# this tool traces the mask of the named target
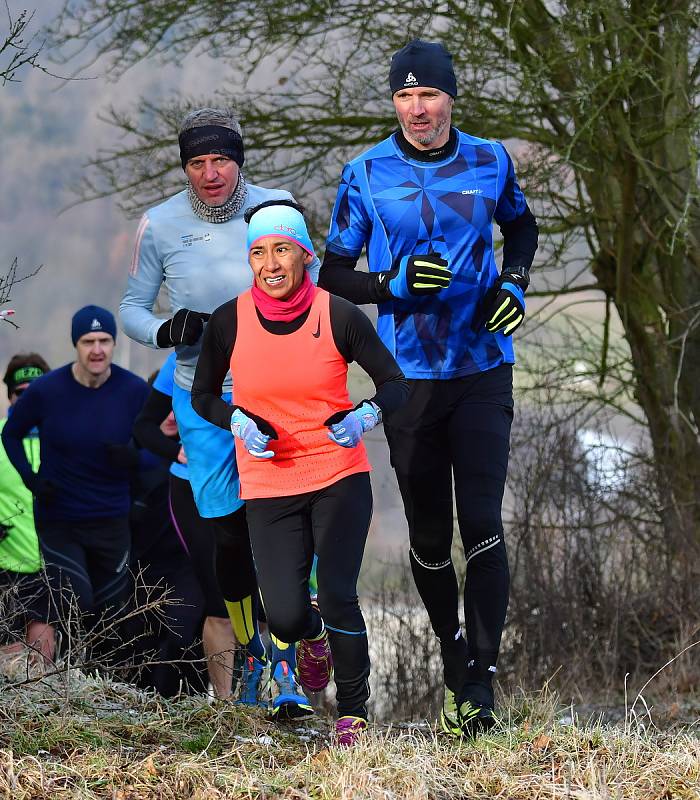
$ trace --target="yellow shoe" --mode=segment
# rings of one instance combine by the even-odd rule
[[[445,685],[443,703],[441,711],[440,720],[443,731],[450,735],[458,737],[462,736],[462,730],[459,721],[459,714],[455,694]]]
[[[469,737],[474,737],[487,731],[495,725],[497,721],[494,712],[493,688],[477,683],[470,683],[465,685],[460,693],[460,701],[458,705],[458,717],[461,728],[462,734]]]

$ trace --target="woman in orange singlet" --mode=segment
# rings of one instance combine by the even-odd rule
[[[334,674],[338,712],[336,736],[339,745],[351,745],[366,726],[370,666],[366,631],[356,588],[372,511],[368,458],[361,437],[404,403],[408,388],[402,372],[365,315],[356,306],[313,285],[304,266],[313,259],[313,248],[300,207],[290,201],[270,201],[247,211],[249,262],[253,271],[253,288],[214,311],[206,328],[192,391],[192,405],[203,418],[232,431],[259,585],[271,634],[286,642],[298,641],[297,666],[300,681],[307,691],[322,691]],[[353,408],[347,389],[347,365],[354,360],[371,376],[377,393]],[[314,552],[317,556],[318,606],[309,599],[308,580]],[[221,399],[221,386],[229,368],[233,379],[233,407]]]

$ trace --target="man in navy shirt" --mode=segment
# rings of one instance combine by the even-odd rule
[[[344,166],[334,210],[318,285],[358,304],[377,303],[379,334],[410,382],[409,401],[384,425],[409,525],[411,569],[441,647],[445,684],[442,724],[448,732],[471,735],[494,722],[492,683],[508,601],[509,573],[500,512],[507,469],[512,412],[512,334],[525,317],[524,293],[537,244],[537,224],[518,185],[510,157],[502,143],[469,135],[450,125],[457,83],[450,55],[441,44],[414,40],[393,56],[389,81],[400,130]],[[451,558],[453,523],[453,480],[459,529],[468,565],[464,599],[467,640],[463,639],[458,618],[458,586]],[[492,222],[498,223],[504,238],[501,272],[495,265]],[[370,274],[354,270],[364,247]]]
[[[128,518],[130,504],[129,471],[123,463],[135,419],[150,389],[144,380],[112,363],[116,337],[115,316],[99,306],[87,306],[77,311],[72,320],[72,340],[76,350],[76,360],[32,382],[19,400],[1,435],[8,457],[35,498],[35,521],[51,591],[52,618],[63,623],[71,618],[69,605],[75,597],[84,625],[91,629],[107,611],[120,607],[127,589],[130,536]],[[40,443],[40,468],[34,473],[21,441],[36,427]]]

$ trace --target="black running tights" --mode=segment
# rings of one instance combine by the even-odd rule
[[[321,633],[321,621],[310,600],[309,579],[314,553],[317,554],[318,605],[328,632],[334,663],[338,715],[366,716],[366,702],[369,696],[368,680],[370,667],[366,630],[357,595],[357,583],[372,512],[372,496],[368,472],[363,472],[346,477],[323,489],[294,496],[249,500],[246,505],[250,536],[261,593],[270,632],[287,643],[314,637]]]
[[[509,570],[502,525],[501,508],[509,456],[509,439],[513,410],[511,365],[503,365],[492,370],[453,380],[411,380],[408,404],[397,411],[385,425],[386,432],[409,527],[411,567],[417,587],[443,649],[443,657],[458,635],[458,585],[451,557],[453,530],[453,479],[458,526],[467,562],[464,603],[468,651],[462,660],[462,674],[448,681],[456,685],[467,680],[466,663],[473,660],[473,679],[489,681],[495,668],[509,597]]]

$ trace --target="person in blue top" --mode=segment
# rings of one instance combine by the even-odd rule
[[[8,457],[35,499],[35,523],[51,591],[52,621],[66,625],[74,616],[72,604],[76,599],[85,626],[94,629],[107,612],[113,614],[121,607],[127,593],[130,540],[128,517],[130,507],[129,470],[124,464],[134,421],[150,390],[143,379],[112,363],[116,337],[116,318],[106,309],[91,304],[74,313],[70,334],[76,350],[76,360],[35,380],[24,391],[2,431],[2,442]],[[36,473],[27,457],[22,440],[37,427],[40,446],[40,466]],[[105,653],[113,649],[114,642],[101,641],[95,651]]]
[[[224,601],[218,586],[214,567],[215,557],[214,530],[197,513],[188,478],[187,458],[179,437],[177,425],[172,409],[173,381],[176,364],[176,352],[168,356],[155,377],[146,403],[136,419],[133,432],[136,442],[169,462],[168,501],[170,520],[190,561],[204,598],[204,619],[202,635],[210,684],[216,696],[221,698],[230,696],[235,642]]]
[[[176,355],[175,351],[166,358],[153,383],[150,394],[134,425],[134,437],[139,444],[170,462],[169,501],[171,521],[191,561],[205,599],[205,619],[202,635],[211,685],[217,698],[225,698],[231,694],[235,641],[231,626],[239,627],[244,616],[241,612],[242,601],[231,601],[226,598],[237,596],[236,570],[231,568],[237,552],[230,553],[225,542],[216,543],[213,527],[198,514],[189,480],[186,453],[179,439],[177,425],[172,409]],[[288,719],[306,716],[314,712],[293,674],[296,664],[294,645],[283,645],[272,639],[270,653],[265,654],[277,692],[272,701],[272,713],[275,718]],[[265,663],[248,654],[245,666],[245,678],[238,703],[267,706],[260,685]]]
[[[508,601],[509,573],[501,516],[513,407],[512,383],[513,333],[523,322],[530,268],[537,248],[538,227],[516,179],[512,161],[503,144],[467,134],[450,125],[457,85],[450,54],[441,44],[416,39],[393,55],[389,81],[400,129],[344,166],[333,211],[319,285],[358,304],[377,303],[379,334],[410,381],[409,401],[384,425],[409,527],[411,569],[440,645],[446,683],[441,722],[448,733],[472,735],[492,725],[495,717],[492,685]],[[453,525],[453,481],[459,529],[468,565],[464,601],[467,638],[463,638],[458,617],[458,587],[451,556]],[[500,273],[495,261],[492,225],[498,223],[504,238]],[[364,248],[370,272],[354,270]]]

